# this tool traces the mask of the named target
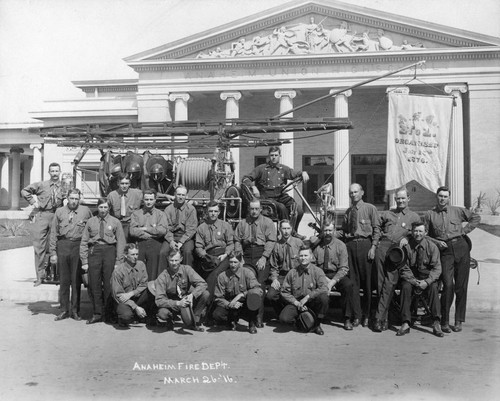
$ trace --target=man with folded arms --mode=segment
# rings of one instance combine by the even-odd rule
[[[167,220],[165,214],[161,211],[155,208],[156,198],[156,192],[153,190],[145,190],[143,194],[143,208],[132,213],[130,227],[130,237],[138,242],[139,255],[139,259],[145,263],[149,280],[155,280],[158,275],[159,257],[161,248],[167,229]]]
[[[56,322],[70,317],[78,321],[82,320],[79,314],[80,308],[81,273],[80,256],[80,243],[87,221],[92,217],[92,213],[88,207],[79,204],[81,196],[80,189],[71,189],[68,193],[67,198],[68,202],[66,206],[61,207],[56,210],[52,225],[50,232],[50,242],[49,246],[50,262],[57,265],[57,269],[60,277],[60,286],[59,291],[62,313],[55,317]],[[71,290],[71,304],[70,301],[70,288]]]
[[[353,330],[353,326],[351,320],[354,312],[353,305],[353,284],[348,275],[349,270],[347,249],[344,243],[334,237],[334,228],[333,223],[327,223],[324,224],[322,229],[324,236],[318,246],[314,249],[313,254],[316,259],[316,265],[322,269],[326,276],[328,291],[332,291],[333,287],[337,289],[341,292],[342,300],[342,309],[344,321],[344,330]]]
[[[411,227],[412,231],[412,235],[406,248],[408,252],[408,261],[401,269],[400,276],[401,274],[401,314],[403,323],[396,335],[401,336],[410,333],[412,293],[421,293],[429,298],[429,307],[434,321],[433,326],[433,333],[438,337],[444,336],[440,326],[441,312],[439,300],[439,292],[437,282],[441,274],[441,265],[439,251],[436,245],[433,244],[430,239],[425,238],[427,234],[427,230],[424,222],[414,222]]]
[[[206,311],[208,301],[210,296],[207,290],[207,284],[191,266],[181,264],[182,260],[182,255],[178,249],[172,249],[169,254],[167,267],[158,277],[154,282],[155,302],[158,308],[157,317],[167,322],[167,328],[172,331],[174,327],[173,322],[174,315],[181,314],[181,308],[192,308],[194,316],[194,322],[189,322],[190,329],[201,332],[205,330],[201,325],[201,320]]]
[[[139,254],[139,250],[136,244],[130,243],[126,245],[124,252],[125,261],[118,264],[115,268],[112,274],[111,281],[112,295],[117,304],[116,311],[118,318],[118,322],[121,327],[127,327],[134,319],[136,315],[138,319],[144,319],[149,316],[150,321],[155,319],[153,315],[154,307],[154,298],[147,288],[148,282],[148,277],[146,267],[142,261],[138,260]]]
[[[318,325],[313,330],[316,334],[320,335],[324,334],[321,323],[328,311],[329,301],[327,279],[323,270],[311,263],[311,250],[307,247],[302,247],[299,252],[299,266],[289,271],[284,280],[281,290],[282,295],[284,299],[288,304],[282,311],[279,318],[281,322],[290,324],[295,322],[300,312],[309,308],[314,311],[318,318]]]

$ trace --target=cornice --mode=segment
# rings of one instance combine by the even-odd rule
[[[364,53],[355,53],[312,55],[240,58],[224,59],[155,60],[129,63],[136,72],[157,71],[172,71],[229,69],[254,69],[278,67],[302,67],[310,65],[319,66],[323,65],[384,63],[403,62],[416,62],[421,60],[434,61],[447,61],[452,60],[456,61],[471,60],[500,60],[500,47],[492,46],[491,47],[450,49],[425,49],[405,52],[395,51]]]

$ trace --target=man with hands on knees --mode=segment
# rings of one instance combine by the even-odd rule
[[[315,312],[318,318],[318,324],[313,330],[316,334],[320,335],[324,334],[321,324],[322,320],[327,314],[329,304],[327,280],[323,270],[311,263],[311,250],[307,247],[302,247],[299,252],[299,259],[300,265],[296,268],[291,270],[286,276],[283,283],[281,291],[283,297],[288,304],[282,311],[279,318],[282,323],[294,323],[301,312],[309,308]]]

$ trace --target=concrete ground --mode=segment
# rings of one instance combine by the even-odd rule
[[[498,399],[500,332],[498,313],[500,309],[500,250],[498,238],[478,229],[471,233],[473,244],[472,256],[480,261],[480,285],[476,271],[471,271],[469,287],[468,316],[462,333],[451,333],[442,338],[433,337],[430,327],[418,325],[405,337],[395,337],[395,328],[379,334],[360,327],[351,332],[343,331],[338,307],[334,304],[324,326],[325,335],[301,334],[282,326],[271,320],[255,335],[249,335],[242,324],[237,332],[228,332],[213,328],[202,334],[182,329],[178,323],[174,332],[165,332],[164,328],[147,328],[142,323],[125,329],[101,323],[90,326],[70,319],[54,323],[57,307],[57,287],[50,284],[33,288],[34,272],[32,247],[0,252],[0,309],[3,322],[0,329],[0,400],[67,400],[106,399],[139,400],[148,398],[187,399],[315,399],[446,400]],[[91,316],[90,304],[84,295],[82,314],[85,319]]]

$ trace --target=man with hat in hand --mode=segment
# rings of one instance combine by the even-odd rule
[[[373,327],[373,331],[378,332],[387,330],[388,326],[388,312],[391,302],[394,290],[394,286],[397,284],[399,277],[398,271],[387,257],[387,253],[390,248],[395,245],[402,247],[408,243],[407,237],[411,231],[412,223],[421,221],[419,215],[408,208],[408,204],[410,200],[407,189],[403,188],[395,192],[396,208],[380,212],[380,221],[381,237],[375,253],[375,261],[379,298],[377,310]]]
[[[40,285],[46,277],[46,272],[47,254],[49,247],[50,230],[56,209],[62,206],[64,195],[62,189],[62,184],[60,179],[61,169],[59,163],[50,163],[48,170],[51,179],[31,184],[21,190],[21,194],[34,208],[30,215],[31,221],[31,231],[35,260],[36,276],[35,287]]]
[[[80,243],[87,221],[92,217],[92,213],[88,207],[79,204],[81,196],[80,189],[70,189],[67,195],[68,202],[66,206],[61,207],[56,210],[52,225],[50,232],[50,242],[49,246],[50,262],[57,265],[57,269],[60,277],[60,286],[59,290],[62,313],[56,316],[55,320],[58,321],[70,317],[78,321],[82,320],[79,314],[80,308],[81,273],[80,254]],[[70,288],[71,290],[71,304],[70,301]]]
[[[322,319],[327,315],[329,303],[327,279],[323,270],[311,263],[311,250],[307,247],[302,247],[299,252],[299,266],[289,271],[284,280],[281,288],[281,292],[284,299],[288,304],[282,311],[279,318],[282,323],[294,323],[301,312],[311,308],[318,318],[318,323],[316,327],[312,329],[316,334],[321,335],[325,334],[321,326]]]
[[[396,335],[401,336],[410,333],[412,293],[422,293],[428,297],[429,301],[429,307],[434,321],[433,326],[433,333],[438,337],[443,337],[444,335],[440,325],[441,315],[441,310],[439,300],[439,293],[437,281],[441,274],[441,265],[439,251],[437,247],[430,239],[426,238],[427,230],[424,222],[421,221],[412,223],[412,232],[411,237],[408,243],[405,247],[408,253],[408,258],[406,263],[401,269],[401,292],[400,297],[402,324]]]
[[[441,256],[443,291],[441,297],[441,305],[442,319],[441,324],[443,332],[448,333],[452,331],[449,325],[450,309],[456,294],[455,313],[455,323],[453,327],[453,331],[458,332],[462,331],[462,324],[465,320],[466,313],[467,293],[470,265],[470,248],[464,236],[476,228],[480,221],[479,215],[463,207],[449,206],[450,196],[450,191],[448,187],[441,187],[436,190],[437,205],[425,213],[424,220],[428,224],[429,233],[440,250]]]
[[[341,293],[342,297],[342,309],[344,320],[344,329],[349,331],[354,329],[351,320],[354,312],[353,305],[353,284],[351,280],[348,276],[349,269],[346,245],[338,239],[334,237],[334,224],[326,222],[322,227],[323,237],[317,247],[314,248],[313,255],[316,259],[316,265],[322,269],[326,276],[328,291],[329,293],[334,288],[338,289]]]
[[[175,315],[180,314],[183,319],[184,324],[193,330],[202,332],[204,329],[201,325],[201,319],[205,314],[208,301],[210,296],[207,290],[207,284],[191,266],[182,264],[182,255],[178,249],[171,249],[169,254],[167,267],[158,277],[154,282],[155,302],[158,308],[157,317],[167,322],[167,329],[174,330],[173,319]],[[190,322],[186,320],[186,316],[189,317]],[[184,313],[187,309],[189,313]],[[194,313],[190,313],[191,309]],[[190,320],[194,318],[194,322]]]
[[[219,323],[225,323],[232,331],[236,330],[239,317],[245,315],[249,322],[248,330],[252,334],[257,334],[256,323],[257,315],[261,305],[263,297],[263,291],[258,282],[252,269],[243,266],[243,259],[241,253],[237,252],[232,252],[228,255],[229,265],[228,269],[219,274],[214,294],[216,306],[213,315],[214,320]]]

